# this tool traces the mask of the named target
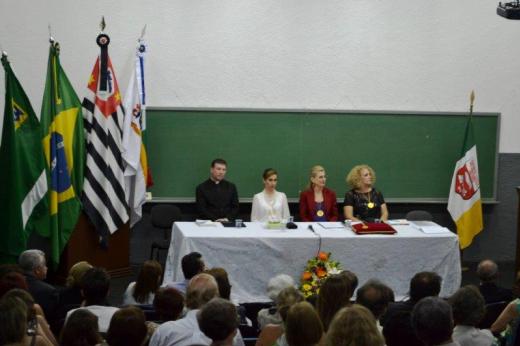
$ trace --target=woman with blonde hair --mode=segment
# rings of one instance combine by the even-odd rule
[[[344,205],[344,215],[345,219],[349,219],[355,221],[363,221],[374,222],[375,220],[388,221],[388,209],[382,193],[374,188],[376,177],[374,170],[369,166],[364,164],[358,165],[351,169],[346,178],[347,183],[352,189],[345,194]]]
[[[354,306],[342,308],[335,316],[326,335],[326,346],[348,346],[352,345],[361,346],[384,346],[385,340],[377,328],[375,319],[371,312],[365,307],[355,304]]]
[[[325,187],[326,181],[325,169],[321,166],[317,165],[311,168],[309,185],[307,189],[301,192],[299,201],[300,217],[302,221],[338,221],[338,212],[336,198],[336,193],[332,190]]]

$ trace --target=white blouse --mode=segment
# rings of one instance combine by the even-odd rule
[[[290,215],[287,198],[285,193],[276,191],[271,195],[266,194],[264,189],[264,191],[254,195],[252,206],[251,221],[255,222],[282,221],[287,221]]]

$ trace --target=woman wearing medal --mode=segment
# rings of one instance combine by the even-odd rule
[[[311,168],[310,181],[307,189],[301,192],[299,203],[300,215],[301,221],[311,222],[312,221],[338,221],[338,212],[335,192],[325,187],[326,180],[325,171],[322,166],[317,165]]]
[[[373,169],[367,165],[357,165],[349,173],[346,178],[347,183],[352,189],[345,194],[344,205],[344,213],[345,219],[349,219],[355,221],[364,221],[373,222],[378,219],[384,222],[388,220],[388,210],[383,195],[373,187],[375,183],[376,179],[375,173]]]

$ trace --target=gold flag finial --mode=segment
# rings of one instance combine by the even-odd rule
[[[103,32],[106,26],[106,23],[103,15],[102,18],[100,25],[101,32]]]
[[[473,106],[474,104],[475,97],[475,93],[474,90],[472,90],[470,96],[470,105]]]

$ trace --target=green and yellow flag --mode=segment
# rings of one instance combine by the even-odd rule
[[[42,235],[46,235],[48,231],[47,178],[44,167],[44,158],[41,143],[41,132],[40,125],[28,98],[12,69],[6,55],[2,55],[1,61],[5,72],[5,106],[2,139],[0,146],[0,263],[16,263],[18,255],[26,249],[26,242],[31,232],[35,230]]]
[[[74,229],[81,211],[81,204],[80,200],[83,184],[83,180],[85,153],[84,143],[83,124],[80,101],[60,64],[58,43],[52,42],[50,47],[47,74],[40,121],[43,135],[43,147],[49,182],[50,237],[51,245],[51,260],[55,266],[59,263],[60,256]]]

